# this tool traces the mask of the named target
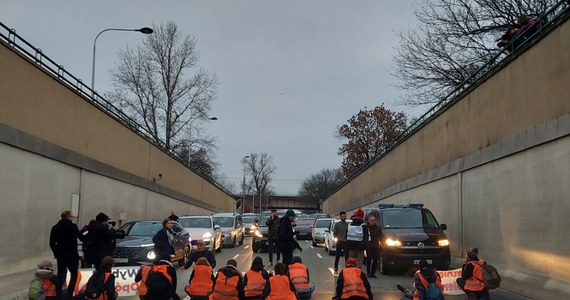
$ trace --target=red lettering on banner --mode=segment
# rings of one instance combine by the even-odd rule
[[[135,282],[134,283],[128,284],[116,284],[115,287],[115,291],[120,294],[121,294],[121,292],[128,294],[129,294],[132,292],[138,292],[139,287],[139,283]]]

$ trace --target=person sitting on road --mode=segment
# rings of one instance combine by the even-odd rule
[[[213,273],[208,261],[205,257],[202,257],[197,260],[192,273],[189,280],[189,285],[185,287],[185,292],[189,295],[191,299],[196,300],[208,300],[209,296],[212,292],[215,279]]]
[[[306,265],[302,264],[302,260],[299,256],[295,256],[292,260],[292,264],[289,266],[289,270],[288,274],[290,279],[294,286],[296,291],[297,299],[309,299],[314,291],[315,289],[315,284],[310,282],[309,271]]]
[[[177,277],[175,268],[172,265],[170,261],[165,260],[161,260],[157,263],[152,265],[145,265],[140,268],[135,277],[135,282],[139,282],[139,298],[142,300],[178,300],[180,299],[176,292],[177,284]],[[154,274],[158,273],[161,275],[160,278],[153,276],[149,276],[151,269]],[[162,290],[156,290],[156,288],[160,288]],[[160,282],[165,284],[159,284]]]
[[[474,294],[477,299],[489,299],[489,291],[486,287],[484,283],[483,273],[483,269],[481,266],[486,262],[483,260],[478,258],[478,247],[469,249],[466,253],[466,263],[462,267],[462,273],[461,277],[456,279],[457,283],[463,291],[467,294]]]
[[[213,293],[210,295],[210,299],[218,299],[231,300],[236,299],[243,300],[245,299],[243,279],[241,273],[237,268],[237,262],[233,259],[227,260],[227,265],[219,269],[217,273],[216,278],[213,289]]]
[[[373,300],[373,296],[370,285],[365,273],[360,268],[356,259],[354,258],[349,258],[346,262],[346,266],[340,273],[337,280],[336,291],[334,299],[364,300],[366,299]]]
[[[28,294],[30,299],[40,299],[41,296],[45,297],[46,300],[59,299],[56,295],[56,284],[55,286],[56,279],[53,268],[53,263],[49,260],[41,260],[37,265],[37,269],[34,274],[35,279],[31,282]],[[40,293],[43,289],[43,294]]]
[[[205,248],[205,242],[202,240],[198,240],[196,243],[196,247],[197,247],[196,251],[192,251],[188,258],[188,260],[186,264],[179,269],[183,271],[191,267],[192,264],[196,262],[199,258],[203,257],[207,259],[209,264],[213,270],[216,266],[216,260],[213,252]]]
[[[91,276],[87,282],[82,288],[76,299],[94,299],[94,297],[89,297],[89,293],[95,293],[99,294],[99,298],[95,299],[102,299],[113,300],[118,298],[118,294],[115,290],[115,276],[112,272],[112,267],[114,263],[114,259],[110,256],[104,256],[99,267]],[[99,284],[101,281],[103,284]]]
[[[264,269],[262,258],[257,255],[253,260],[251,268],[245,272],[244,279],[244,291],[246,299],[258,299],[260,298],[271,275]]]
[[[421,260],[419,263],[419,270],[415,273],[414,278],[414,287],[411,291],[402,286],[403,285],[398,284],[397,287],[406,297],[416,299],[414,300],[424,299],[424,296],[430,282],[431,283],[435,283],[438,288],[439,288],[441,293],[443,293],[442,287],[441,278],[439,274],[435,269],[430,266],[426,260]]]
[[[260,300],[268,299],[269,300],[296,300],[296,291],[294,286],[287,275],[287,266],[283,263],[277,263],[274,268],[275,275],[270,277],[266,285]]]

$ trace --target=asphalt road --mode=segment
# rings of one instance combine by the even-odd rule
[[[301,253],[295,249],[294,256],[300,256],[309,269],[310,273],[310,280],[315,283],[316,289],[311,299],[325,299],[329,300],[333,296],[334,284],[334,279],[332,267],[334,262],[334,256],[330,256],[321,245],[318,247],[312,247],[310,241],[299,241],[304,251]],[[399,283],[405,286],[411,286],[413,282],[413,270],[408,271],[403,270],[387,276],[376,272],[378,278],[369,278],[375,299],[394,300],[406,299],[400,291],[395,286]],[[216,253],[217,268],[224,266],[226,261],[233,258],[238,262],[238,269],[244,272],[250,267],[253,257],[258,256],[262,257],[265,265],[268,264],[268,253],[252,253],[251,244],[251,238],[246,237],[243,246],[238,246],[235,248],[223,248],[222,253]],[[511,300],[518,299],[530,299],[502,289],[491,290],[491,299],[498,299]],[[188,282],[192,269],[184,271],[178,270],[178,285],[177,290],[182,299],[186,296],[184,289]],[[468,299],[464,294],[460,296],[446,296],[446,299]],[[138,297],[123,297],[120,299],[138,299]],[[342,259],[339,268],[343,267]],[[266,265],[266,270],[272,269]]]

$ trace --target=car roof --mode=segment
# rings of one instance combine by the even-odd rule
[[[232,217],[237,215],[233,213],[232,213],[216,213],[211,216],[213,217]]]
[[[212,216],[196,215],[192,215],[188,216],[181,216],[178,218],[211,218]]]

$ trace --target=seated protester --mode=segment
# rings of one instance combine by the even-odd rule
[[[463,291],[467,294],[474,294],[477,299],[489,299],[489,292],[484,283],[483,272],[483,268],[480,266],[486,263],[484,260],[478,258],[478,248],[475,247],[468,250],[466,254],[467,255],[466,262],[462,268],[462,273],[461,277],[456,279],[457,283]]]
[[[227,260],[227,265],[219,269],[217,273],[212,294],[210,295],[210,299],[215,299],[234,300],[232,299],[245,300],[244,291],[244,286],[243,279],[241,273],[237,268],[237,262],[233,259]]]
[[[135,277],[135,282],[139,282],[139,299],[156,300],[180,300],[179,296],[176,294],[177,280],[176,271],[169,260],[160,260],[157,264],[141,266]]]
[[[197,260],[192,273],[189,280],[189,285],[185,287],[185,292],[194,300],[208,300],[209,296],[212,292],[215,279],[211,268],[206,257],[202,257]]]
[[[43,299],[49,300],[53,299],[57,299],[55,281],[56,279],[53,268],[53,263],[48,260],[41,260],[37,265],[37,269],[34,274],[35,278],[31,281],[30,286],[28,292],[28,299],[36,300]]]
[[[261,297],[261,300],[267,299],[270,300],[296,300],[296,293],[295,288],[287,275],[287,266],[282,263],[277,263],[274,268],[275,275],[271,276],[268,281]]]
[[[414,287],[415,285],[414,298],[412,299],[424,299],[429,283],[435,283],[441,294],[443,294],[442,286],[441,282],[441,278],[438,272],[434,268],[430,267],[426,260],[422,259],[419,263],[419,270],[415,273],[414,278]]]
[[[244,281],[244,292],[246,299],[259,299],[264,291],[267,281],[271,277],[268,273],[264,268],[263,262],[261,257],[257,256],[253,259],[251,268],[245,272]]]
[[[292,263],[289,267],[288,275],[290,280],[294,286],[296,291],[297,299],[309,299],[315,289],[314,283],[309,283],[309,271],[306,265],[302,264],[302,260],[298,255],[292,258]]]
[[[365,274],[361,271],[355,258],[349,258],[346,262],[346,266],[340,273],[337,280],[336,293],[334,299],[339,299],[362,300],[366,299],[373,300],[373,294],[372,294],[369,282]]]
[[[198,240],[196,243],[197,251],[192,251],[188,257],[188,262],[179,269],[183,271],[191,267],[192,264],[196,262],[199,258],[203,257],[207,259],[209,264],[212,269],[216,267],[216,261],[213,252],[207,249],[203,240]]]
[[[112,267],[114,263],[114,259],[110,256],[104,256],[99,267],[91,276],[86,284],[82,288],[80,293],[77,297],[77,299],[94,300],[113,300],[118,298],[118,294],[115,290],[115,277],[112,273]]]

